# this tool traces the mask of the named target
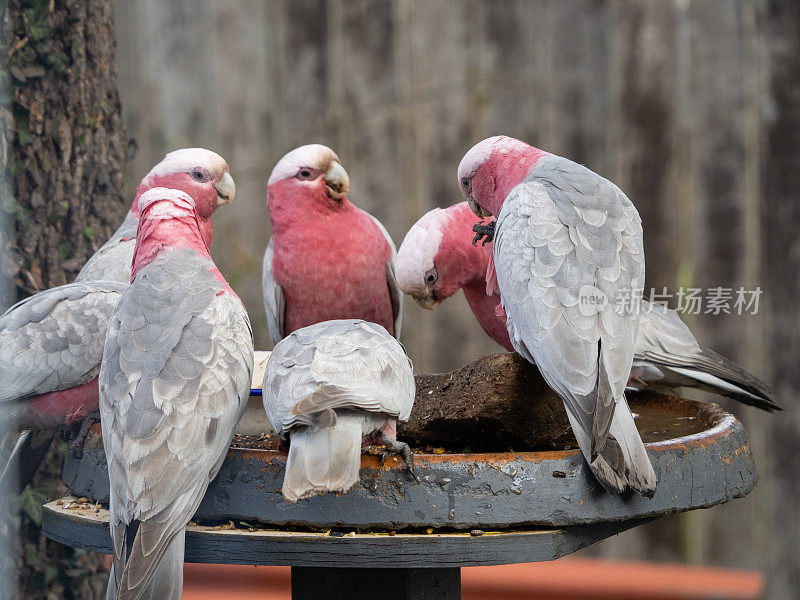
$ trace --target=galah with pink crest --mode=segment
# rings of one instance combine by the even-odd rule
[[[210,244],[213,236],[210,216],[217,207],[228,202],[236,190],[224,158],[206,149],[190,148],[171,152],[144,177],[138,187],[134,205],[122,225],[86,264],[75,283],[43,291],[17,304],[0,317],[0,367],[5,374],[0,385],[0,410],[6,419],[14,418],[18,427],[25,429],[45,429],[71,425],[88,416],[70,447],[78,455],[90,425],[99,420],[97,376],[109,318],[121,293],[129,285],[139,210],[137,204],[139,196],[150,188],[167,185],[196,197],[198,220],[205,241]],[[28,434],[26,430],[17,444],[17,451],[21,451]]]
[[[181,597],[185,531],[208,486],[220,468],[249,395],[253,361],[252,333],[245,308],[213,263],[202,228],[200,213],[219,201],[205,194],[196,198],[184,191],[159,187],[148,190],[139,197],[140,220],[134,254],[131,285],[124,291],[109,323],[99,377],[102,430],[110,483],[110,527],[113,546],[113,565],[106,597],[120,600],[144,598],[176,599]]]
[[[327,146],[312,144],[293,149],[277,163],[268,181],[268,204],[272,233],[263,261],[263,297],[270,335],[274,344],[297,329],[323,321],[350,318],[362,319],[382,325],[393,337],[399,337],[402,317],[402,294],[397,286],[394,271],[395,247],[386,229],[373,217],[350,202],[347,197],[350,186],[349,177],[336,154]]]
[[[644,285],[644,255],[641,220],[633,204],[614,184],[575,162],[552,155],[513,138],[498,136],[480,142],[466,153],[457,170],[461,190],[478,216],[495,215],[493,259],[487,278],[493,282],[495,273],[512,346],[539,369],[547,383],[561,396],[578,443],[596,479],[612,494],[630,489],[652,498],[658,481],[623,394],[632,368],[640,313],[634,310],[598,309],[603,298],[608,303],[622,296],[640,292]]]
[[[480,221],[464,201],[443,209],[436,208],[423,215],[410,229],[397,253],[397,280],[403,292],[410,295],[424,308],[433,309],[461,288],[476,319],[490,337],[509,351],[513,351],[504,316],[497,315],[501,300],[498,289],[487,295],[485,278],[490,259],[490,246],[483,247],[473,244],[473,227]],[[677,387],[692,387],[712,392],[767,411],[779,410],[767,385],[732,361],[699,344],[675,311],[642,299],[641,314],[634,350],[634,360],[628,383],[628,389],[651,389],[671,393]]]

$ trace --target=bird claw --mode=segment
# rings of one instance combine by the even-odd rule
[[[488,224],[483,224],[486,222],[482,221],[473,226],[472,229],[476,234],[472,241],[472,245],[476,246],[478,241],[482,240],[482,247],[493,240],[495,233],[495,226],[496,222],[492,221]]]
[[[87,414],[81,423],[80,428],[76,436],[69,444],[69,450],[75,458],[80,459],[83,457],[83,448],[91,426],[101,420],[99,411]]]
[[[407,443],[392,439],[384,434],[381,434],[381,440],[386,449],[381,455],[382,464],[391,452],[402,455],[406,463],[406,468],[410,474],[417,483],[421,483],[421,479],[415,472],[413,452]]]

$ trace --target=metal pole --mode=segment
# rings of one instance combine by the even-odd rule
[[[460,567],[440,568],[347,568],[325,567],[292,567],[291,572],[292,600],[373,600],[378,597],[382,600],[460,600],[461,596]]]

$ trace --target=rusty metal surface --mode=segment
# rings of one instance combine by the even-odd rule
[[[323,533],[266,529],[252,531],[193,525],[187,527],[185,561],[195,563],[262,565],[283,565],[307,567],[441,568],[467,566],[479,566],[550,560],[561,557],[639,524],[640,520],[554,529],[501,532],[486,531],[481,537],[459,532],[435,533],[398,533],[392,536],[385,533],[350,533],[336,537]],[[107,510],[89,506],[84,509],[72,505],[69,509],[52,502],[43,506],[42,530],[47,537],[64,544],[107,554],[112,553]]]
[[[320,527],[344,526],[391,529],[426,526],[460,529],[529,527],[534,526],[555,527],[656,517],[668,513],[708,507],[748,494],[757,482],[756,469],[743,426],[735,418],[715,405],[676,399],[670,406],[678,418],[686,414],[702,420],[705,428],[699,433],[645,444],[660,482],[652,501],[631,493],[616,497],[606,493],[592,477],[578,450],[482,454],[417,454],[416,459],[423,481],[417,485],[404,470],[402,460],[392,457],[383,466],[375,456],[362,456],[361,482],[346,494],[329,494],[289,503],[284,501],[280,493],[286,454],[275,451],[232,449],[215,481],[211,485],[197,513],[196,519],[257,521],[277,525],[298,525]],[[64,481],[74,494],[108,502],[108,479],[99,434],[89,438],[82,461],[68,457],[63,472]]]

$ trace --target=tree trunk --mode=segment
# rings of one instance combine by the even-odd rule
[[[122,169],[131,145],[124,131],[115,71],[115,43],[112,30],[110,1],[102,0],[10,0],[5,3],[2,34],[5,77],[10,77],[10,97],[3,115],[3,166],[9,170],[11,194],[3,198],[2,209],[15,225],[3,242],[6,269],[10,269],[19,297],[71,281],[89,256],[115,231],[127,207],[122,194]]]
[[[123,125],[115,69],[115,41],[112,28],[111,3],[105,0],[7,0],[2,7],[1,40],[3,105],[0,109],[0,162],[7,176],[3,183],[0,220],[6,221],[0,237],[2,275],[13,283],[0,291],[0,305],[6,306],[27,295],[71,281],[86,260],[116,229],[128,205],[122,194],[122,169],[132,147]],[[31,484],[19,494],[21,533],[19,544],[19,598],[104,598],[106,561],[99,555],[77,551],[42,538],[39,521],[41,500],[56,497],[64,490],[59,477],[65,443],[57,440]]]

